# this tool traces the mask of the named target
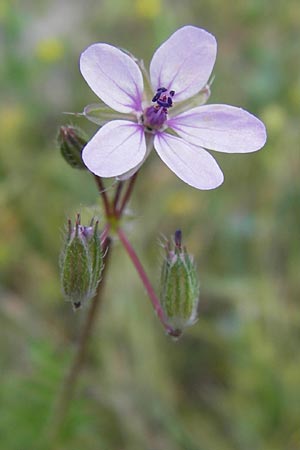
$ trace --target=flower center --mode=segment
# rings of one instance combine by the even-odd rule
[[[153,130],[161,128],[167,119],[168,109],[173,106],[173,101],[172,99],[176,92],[173,90],[168,91],[166,88],[162,87],[158,88],[156,93],[152,99],[152,102],[156,103],[155,105],[151,106],[146,109],[143,117],[143,121],[144,125],[148,131],[153,131]]]

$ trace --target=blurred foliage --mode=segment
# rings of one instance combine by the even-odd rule
[[[100,209],[96,189],[89,174],[71,170],[63,161],[54,143],[58,126],[70,122],[64,111],[81,111],[85,105],[97,100],[78,72],[78,56],[91,42],[104,41],[126,48],[148,62],[155,48],[178,27],[189,22],[206,29],[217,37],[219,48],[210,102],[231,104],[244,107],[263,119],[268,129],[268,144],[262,152],[248,155],[216,155],[225,173],[225,184],[215,191],[201,192],[188,187],[174,176],[153,154],[141,171],[131,206],[135,218],[128,224],[131,239],[153,280],[159,280],[159,237],[182,227],[190,251],[196,256],[202,284],[199,321],[177,344],[165,337],[138,278],[117,241],[114,245],[109,282],[87,361],[61,442],[57,449],[180,450],[298,450],[300,446],[300,320],[299,309],[300,225],[299,130],[300,84],[299,42],[300,4],[298,0],[209,0],[200,2],[196,0],[84,0],[25,1],[0,0],[0,79],[1,93],[0,116],[1,153],[0,168],[0,294],[1,351],[0,418],[1,449],[10,450],[45,449],[49,416],[72,354],[84,314],[74,314],[62,298],[59,282],[58,261],[62,230],[67,217],[79,211],[88,218]],[[91,134],[97,129],[82,119],[81,125]]]

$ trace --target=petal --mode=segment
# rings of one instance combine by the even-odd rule
[[[176,117],[176,116],[193,108],[206,104],[211,94],[210,85],[206,83],[206,86],[194,96],[184,101],[177,103],[171,108],[169,109],[168,114],[169,112],[169,117]]]
[[[130,170],[121,175],[120,175],[116,178],[121,181],[124,181],[132,177],[140,168],[146,160],[148,157],[150,153],[153,148],[153,142],[154,136],[151,134],[147,134],[145,135],[146,145],[146,152],[144,157],[142,161],[136,166]]]
[[[81,55],[80,60],[80,69],[83,76],[90,87],[95,93],[99,97],[109,106],[115,110],[123,113],[138,112],[142,110],[143,77],[139,68],[132,58],[117,48],[104,43],[96,43],[87,48]]]
[[[125,181],[129,179],[137,172],[144,162],[144,158],[141,162],[136,166],[123,174],[120,175],[116,177],[116,180],[121,181]]]
[[[168,125],[180,136],[189,142],[212,150],[229,153],[240,153],[253,152],[259,150],[266,143],[266,130],[264,124],[257,118],[243,109],[227,105],[206,105],[192,109],[173,118],[168,121]]]
[[[215,62],[217,46],[214,36],[202,29],[191,26],[185,26],[177,31],[165,42],[157,49],[153,56],[150,66],[150,74],[153,90],[155,91],[160,87],[164,87],[169,90],[171,89],[175,91],[174,101],[181,101],[186,99],[197,93],[205,86],[212,71]]]
[[[213,189],[219,186],[223,181],[223,174],[214,158],[206,151],[200,147],[197,147],[175,136],[165,133],[160,133],[155,136],[154,142],[154,146],[160,157],[173,172],[186,183],[198,189]]]
[[[146,151],[145,137],[143,127],[132,122],[121,120],[115,120],[108,123],[101,128],[87,144],[84,149],[82,155],[83,161],[90,171],[99,176],[106,177],[112,177],[120,175],[128,171],[140,163],[144,158]]]

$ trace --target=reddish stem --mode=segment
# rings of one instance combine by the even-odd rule
[[[157,315],[162,323],[167,332],[171,335],[175,335],[176,331],[171,328],[166,322],[164,313],[162,309],[159,301],[143,267],[138,257],[127,238],[123,230],[119,228],[117,232],[120,239],[124,247],[132,261],[136,269],[147,292],[155,311],[156,311]]]
[[[119,200],[120,196],[124,183],[123,181],[119,181],[116,189],[115,196],[113,202],[113,208],[114,212],[117,211],[117,207]]]
[[[136,180],[138,173],[137,171],[130,179],[129,182],[128,186],[123,198],[120,206],[118,210],[116,210],[116,215],[119,219],[120,218],[123,212],[125,207],[128,202],[130,197]]]

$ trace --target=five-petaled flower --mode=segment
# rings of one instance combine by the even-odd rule
[[[145,72],[144,67],[130,55],[119,49],[105,43],[96,43],[87,48],[82,54],[80,60],[80,70],[87,83],[97,96],[111,109],[121,113],[119,117],[104,124],[87,144],[82,155],[84,162],[90,171],[101,177],[116,177],[126,179],[138,170],[147,157],[153,146],[166,165],[180,178],[189,185],[199,189],[212,189],[218,187],[223,181],[223,175],[215,159],[205,149],[228,153],[242,153],[257,151],[266,143],[266,132],[263,123],[257,118],[241,108],[221,104],[203,105],[209,96],[210,91],[208,82],[215,62],[217,46],[215,38],[205,30],[192,26],[185,26],[176,32],[155,51],[150,66],[150,78]]]

